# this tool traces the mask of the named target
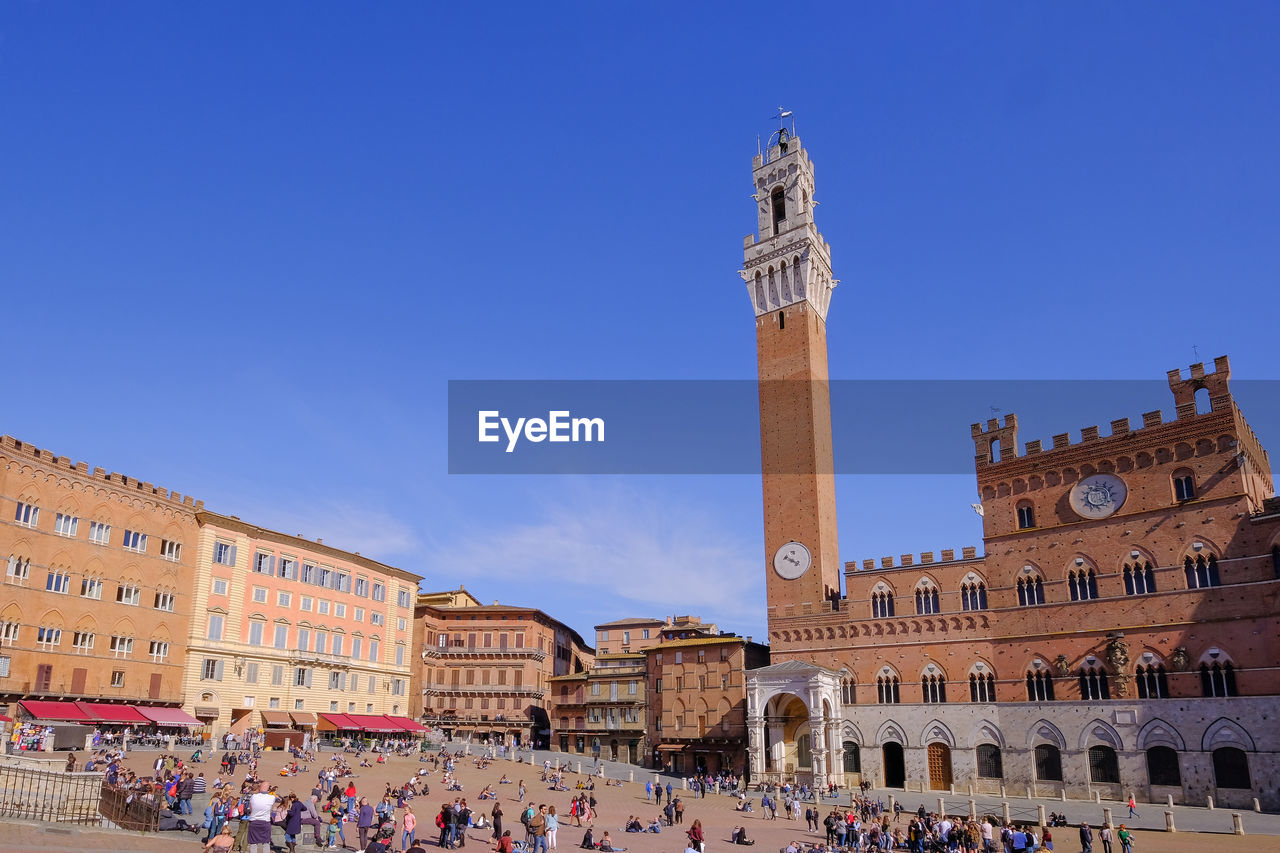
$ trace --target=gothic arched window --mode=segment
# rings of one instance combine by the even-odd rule
[[[1126,595],[1139,595],[1152,593],[1156,591],[1154,573],[1150,562],[1136,563],[1132,565],[1125,564],[1123,571],[1125,589]]]
[[[1081,668],[1079,672],[1080,695],[1082,700],[1102,700],[1109,699],[1109,686],[1106,674],[1097,667],[1087,666]]]
[[[1091,600],[1098,597],[1098,591],[1096,577],[1093,568],[1083,569],[1071,571],[1068,576],[1068,582],[1071,601]]]
[[[899,680],[896,676],[888,675],[882,675],[877,678],[878,702],[881,704],[896,704],[900,702]]]
[[[855,691],[854,680],[851,678],[843,678],[841,684],[841,692],[842,704],[847,705],[851,705],[855,704]]]
[[[1033,606],[1045,603],[1042,579],[1038,576],[1030,575],[1018,578],[1017,583],[1019,606]]]
[[[1136,686],[1138,697],[1148,699],[1169,698],[1168,682],[1165,667],[1161,664],[1154,664],[1150,665],[1139,665],[1136,669]]]
[[[961,589],[963,611],[987,610],[987,591],[984,583],[978,581],[962,584]]]
[[[1041,670],[1029,670],[1026,677],[1028,701],[1054,701],[1054,690],[1052,677],[1049,672]]]
[[[891,592],[885,591],[879,591],[872,594],[871,598],[873,618],[890,618],[895,615],[894,598]]]
[[[915,590],[916,615],[928,615],[940,613],[939,593],[937,588],[925,582]]]
[[[1238,695],[1234,667],[1229,661],[1222,663],[1215,661],[1211,665],[1202,663],[1200,669],[1202,692],[1204,697],[1230,697]]]
[[[1191,557],[1187,557],[1184,564],[1184,570],[1188,588],[1192,589],[1219,586],[1221,583],[1216,556],[1211,555],[1206,559],[1202,554],[1193,561]]]
[[[922,678],[922,687],[923,701],[926,703],[942,703],[946,702],[946,685],[945,678],[939,675],[927,675]]]
[[[995,702],[995,682],[993,674],[972,673],[969,678],[970,684],[971,702]]]

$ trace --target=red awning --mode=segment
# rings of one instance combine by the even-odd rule
[[[327,730],[357,730],[361,727],[355,723],[345,714],[333,713],[320,713],[320,728]]]
[[[91,723],[95,721],[74,702],[68,702],[37,700],[21,700],[20,704],[27,713],[40,720],[57,721],[67,721],[81,723]]]
[[[12,718],[4,714],[0,714],[0,723],[6,723],[13,722]]]
[[[387,718],[407,732],[415,733],[428,732],[428,728],[409,718],[389,715]]]
[[[98,703],[77,702],[76,704],[96,721],[112,723],[147,724],[151,721],[141,713],[133,706]]]
[[[396,733],[403,732],[402,728],[384,716],[378,715],[364,715],[349,714],[345,715],[361,731],[380,733]]]
[[[138,711],[149,720],[160,726],[203,726],[202,722],[181,709],[160,707],[142,706],[136,706]]]

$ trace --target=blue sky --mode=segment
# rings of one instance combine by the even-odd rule
[[[1165,370],[1229,352],[1237,378],[1276,377],[1280,200],[1280,6],[1263,3],[562,4],[102,3],[0,1],[0,277],[8,370],[1,430],[66,455],[201,497],[211,508],[336,544],[424,573],[433,589],[464,583],[483,599],[535,604],[581,630],[618,616],[700,613],[740,632],[763,635],[763,551],[758,477],[448,476],[444,397],[448,379],[751,379],[755,328],[738,270],[742,236],[754,229],[749,160],[779,103],[795,111],[796,128],[817,164],[818,218],[840,279],[828,325],[835,378],[1162,379]],[[839,480],[843,559],[981,544],[971,476],[843,476]],[[1025,440],[1170,405],[1167,397],[1050,422],[1006,399],[918,411],[959,434],[996,404],[1023,416]],[[1254,421],[1265,442],[1280,442],[1280,423]]]

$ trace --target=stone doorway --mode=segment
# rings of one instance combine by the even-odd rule
[[[888,742],[883,745],[882,750],[884,773],[884,785],[888,788],[905,788],[905,765],[903,748],[901,744],[894,742]]]

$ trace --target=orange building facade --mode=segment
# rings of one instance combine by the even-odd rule
[[[134,478],[77,463],[8,436],[0,437],[0,551],[7,564],[0,595],[0,698],[14,717],[20,700],[71,699],[94,703],[175,706],[181,702],[185,644],[191,615],[199,501]]]
[[[1067,434],[1019,445],[1016,416],[971,427],[985,548],[974,548],[847,563],[842,591],[830,578],[835,489],[826,489],[828,412],[817,395],[788,391],[778,381],[822,386],[827,376],[825,344],[811,327],[825,324],[827,299],[814,299],[812,267],[796,281],[781,274],[778,260],[822,243],[806,210],[813,168],[796,139],[784,139],[754,162],[762,222],[759,237],[746,238],[747,278],[756,308],[761,395],[769,633],[773,664],[750,674],[747,692],[752,776],[853,784],[866,778],[879,785],[912,789],[966,787],[1115,798],[1130,791],[1148,799],[1247,805],[1256,796],[1266,808],[1280,808],[1280,735],[1271,723],[1279,694],[1280,518],[1268,457],[1231,396],[1228,359],[1168,374],[1175,417],[1149,412],[1137,429],[1122,418],[1111,423],[1109,436],[1087,426],[1073,443]],[[798,428],[814,430],[807,442],[793,435]]]
[[[592,665],[595,653],[572,628],[534,608],[498,604],[482,605],[463,600],[457,607],[438,604],[439,595],[424,594],[414,614],[420,646],[416,689],[421,698],[421,721],[442,728],[447,736],[481,742],[509,744],[549,744],[551,728],[548,712],[551,678],[584,671]]]

